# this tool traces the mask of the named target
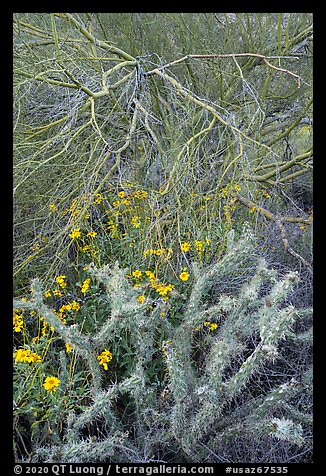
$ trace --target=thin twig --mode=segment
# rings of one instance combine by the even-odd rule
[[[247,57],[254,57],[262,59],[267,65],[271,68],[289,75],[293,77],[296,81],[298,85],[298,88],[300,88],[300,83],[301,79],[300,76],[284,68],[278,67],[270,63],[268,60],[270,57],[261,54],[251,53],[231,53],[229,54],[199,54],[187,55],[179,59],[166,64],[162,66],[156,68],[144,74],[148,76],[154,74],[158,70],[162,70],[183,62],[189,59],[205,59],[224,58]],[[273,56],[272,59],[277,58],[282,59],[282,57],[277,57]]]
[[[300,223],[307,225],[311,225],[311,221],[303,218],[297,217],[280,217],[260,206],[256,204],[250,200],[238,194],[235,194],[235,198],[241,203],[251,210],[257,210],[257,211],[271,220],[276,224],[280,232],[281,238],[286,252],[287,252],[297,259],[298,259],[308,268],[310,272],[312,272],[312,268],[311,264],[307,262],[304,258],[293,250],[289,245],[286,233],[283,222],[287,222]]]

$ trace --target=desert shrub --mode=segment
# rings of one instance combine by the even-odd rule
[[[151,195],[152,210],[147,239],[152,241],[167,228],[175,241],[188,231],[215,236],[218,242],[231,227],[241,232],[242,224],[249,219],[260,228],[272,217],[260,212],[262,207],[282,218],[293,200],[295,208],[294,218],[299,226],[310,226],[311,204],[312,118],[311,79],[311,14],[14,14],[14,276],[15,288],[24,288],[35,275],[51,277],[69,257],[69,231],[82,225],[98,193],[104,194],[108,185],[120,191],[122,182],[138,182],[140,187]],[[74,212],[60,217],[52,212],[54,206],[63,213],[76,201]],[[289,229],[287,233],[288,251],[294,246]],[[281,248],[285,247],[284,238],[278,229],[281,240]]]
[[[147,297],[139,302],[139,288],[132,285],[127,271],[114,264],[100,268],[90,265],[88,271],[94,284],[91,289],[84,284],[85,298],[78,304],[75,300],[56,310],[50,308],[38,281],[33,282],[32,297],[14,303],[16,315],[21,315],[21,330],[16,329],[15,372],[17,380],[15,393],[16,432],[24,441],[30,433],[30,448],[23,448],[17,438],[17,453],[22,460],[37,462],[109,462],[146,462],[155,460],[201,462],[226,460],[241,462],[257,461],[265,455],[265,462],[274,461],[269,452],[276,442],[284,446],[277,459],[287,452],[293,458],[305,448],[305,455],[311,451],[311,355],[310,308],[295,309],[288,300],[289,293],[298,283],[298,275],[294,272],[279,277],[257,253],[250,233],[245,233],[236,243],[231,232],[228,237],[228,247],[218,262],[209,266],[193,261],[187,281],[179,280],[176,293],[165,300]],[[228,293],[218,287],[221,279],[228,281]],[[56,279],[64,292],[66,280],[61,276]],[[247,453],[245,441],[255,446],[255,451]],[[94,321],[91,311],[94,304]]]
[[[14,419],[16,459],[30,461],[198,461],[278,462],[311,460],[311,397],[310,393],[312,276],[312,19],[310,14],[266,14],[18,13],[14,15],[14,363]]]

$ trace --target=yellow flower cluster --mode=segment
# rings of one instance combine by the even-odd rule
[[[165,260],[169,260],[171,257],[173,253],[173,252],[172,248],[164,249],[166,248],[161,248],[157,249],[149,249],[145,250],[144,255],[144,257],[147,257],[148,255],[153,256],[151,255],[158,256],[164,256],[165,258]]]
[[[209,327],[210,330],[214,330],[219,326],[215,323],[212,323],[208,321],[205,321],[203,325],[207,327]]]
[[[270,194],[267,191],[265,187],[260,188],[262,189],[255,189],[254,192],[254,197],[257,201],[260,197],[265,197],[267,199],[271,198]]]
[[[78,312],[80,309],[80,305],[75,300],[71,302],[69,302],[65,305],[64,305],[60,308],[60,312],[62,312],[62,313],[66,311],[73,311]]]
[[[138,190],[132,194],[130,195],[136,198],[140,200],[145,199],[148,197],[148,192],[140,190]]]
[[[131,223],[135,228],[139,228],[141,224],[141,221],[140,216],[133,216],[131,219]]]
[[[209,321],[205,321],[203,324],[203,326],[208,328],[213,331],[217,329],[218,325],[219,324],[213,323],[212,323]],[[195,328],[195,331],[198,331],[203,327],[200,325]]]
[[[66,324],[66,320],[64,314],[67,311],[71,311],[78,312],[80,309],[80,305],[75,300],[73,301],[68,303],[64,305],[62,305],[58,312],[56,310],[52,310],[53,313],[65,324]]]
[[[167,355],[168,352],[172,350],[173,343],[171,342],[173,341],[164,341],[162,344],[162,351],[164,355]]]
[[[99,193],[97,194],[96,195],[96,196],[93,202],[93,204],[98,205],[96,204],[101,204],[103,200],[103,196]]]
[[[148,277],[151,280],[149,281],[153,281],[156,282],[156,278],[154,274],[154,273],[149,270],[148,269],[145,273]]]
[[[227,198],[230,193],[234,193],[234,191],[239,191],[241,190],[241,186],[237,183],[229,183],[228,185],[220,190],[220,197],[223,198]]]
[[[209,239],[207,238],[204,240],[194,240],[195,250],[196,248],[197,253],[201,256],[204,250],[204,247],[211,245],[211,243]],[[186,252],[187,252],[191,249],[191,245],[190,243],[185,241],[181,245],[181,251]]]
[[[65,288],[67,285],[65,281],[66,277],[65,275],[61,275],[57,277],[56,277],[55,281],[58,283],[61,288]]]
[[[62,294],[60,290],[56,289],[54,290],[53,291],[53,295],[57,297],[62,297]]]
[[[145,273],[148,278],[149,278],[151,285],[152,288],[159,294],[167,299],[168,297],[167,295],[174,289],[174,285],[170,284],[159,283],[153,272],[149,271],[148,269]]]
[[[74,228],[70,234],[69,233],[69,237],[70,237],[74,240],[78,238],[80,238],[81,235],[80,228],[76,228],[75,229]]]
[[[23,312],[19,313],[19,311],[15,309],[13,313],[13,326],[14,332],[21,332],[23,328],[24,322],[24,316]]]
[[[43,337],[46,337],[46,335],[48,331],[48,326],[50,330],[52,332],[54,332],[54,328],[53,326],[49,326],[47,322],[45,320],[43,316],[40,316],[39,320],[41,321],[39,322],[43,322],[41,333]],[[52,309],[52,312],[60,318],[59,315],[55,309]]]
[[[266,198],[268,199],[272,197],[270,195],[264,187],[263,187],[261,190],[261,194]]]
[[[150,287],[156,291],[159,294],[166,300],[168,299],[168,295],[175,287],[171,284],[166,284],[158,282],[158,281],[153,272],[149,270],[145,271],[145,273],[150,282]],[[137,279],[138,281],[143,279],[143,273],[139,270],[135,270],[129,276]],[[136,298],[140,304],[144,302],[146,298],[144,295],[141,295]],[[135,283],[134,288],[138,288],[142,286],[139,282]],[[145,287],[149,287],[146,284]]]
[[[224,206],[223,207],[225,217],[229,224],[231,223],[231,214],[234,210],[236,207],[236,202],[237,200],[235,196],[233,196],[228,203]]]
[[[109,230],[110,234],[111,237],[116,238],[119,236],[118,230],[118,226],[116,222],[111,218],[107,221],[106,229]]]
[[[156,292],[162,296],[165,296],[174,289],[174,286],[170,284],[168,284],[166,285],[161,283],[157,284],[152,283],[152,287],[156,290]]]
[[[200,254],[203,252],[204,244],[204,242],[203,241],[195,240],[195,244],[197,252]]]
[[[84,295],[87,292],[90,286],[90,282],[91,282],[90,278],[86,278],[88,279],[85,279],[82,285],[81,291]]]
[[[19,349],[13,353],[13,357],[15,358],[15,362],[25,362],[30,363],[37,362],[41,362],[41,357],[37,355],[38,354],[32,352],[28,349]]]
[[[98,254],[98,251],[96,247],[92,243],[91,245],[87,244],[81,247],[81,251],[85,253],[88,252],[94,257]]]
[[[77,207],[77,203],[78,203],[77,199],[74,199],[71,204],[69,208],[65,209],[64,213],[66,212],[70,212],[73,217],[76,217],[78,214],[80,210],[81,209]]]
[[[104,369],[104,370],[108,370],[108,365],[107,365],[112,359],[112,353],[106,349],[97,357],[97,358],[99,365],[102,365]]]

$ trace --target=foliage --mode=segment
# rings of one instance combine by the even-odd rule
[[[257,455],[244,453],[234,456],[239,449],[238,441],[255,440],[257,452],[273,446],[278,441],[285,442],[287,448],[304,447],[307,452],[311,446],[310,437],[311,410],[309,357],[300,371],[295,367],[290,371],[285,366],[284,339],[291,339],[293,345],[309,346],[310,340],[306,333],[293,333],[295,321],[308,322],[309,309],[296,309],[285,301],[298,279],[297,273],[289,273],[280,279],[255,252],[251,236],[247,233],[236,243],[230,234],[228,249],[220,260],[204,270],[199,263],[192,263],[193,284],[185,291],[186,297],[175,320],[172,309],[181,297],[171,297],[168,310],[164,301],[138,303],[136,290],[126,277],[126,272],[117,266],[89,267],[90,275],[101,285],[102,305],[98,304],[98,312],[103,311],[101,321],[86,333],[83,320],[77,317],[69,325],[47,306],[37,280],[33,284],[33,297],[28,300],[15,302],[15,309],[37,310],[53,331],[43,341],[47,343],[46,354],[43,343],[37,342],[35,350],[42,355],[42,363],[17,363],[17,377],[25,371],[26,381],[17,391],[17,418],[32,417],[44,404],[42,417],[34,418],[32,444],[27,461],[40,462],[149,461],[157,459],[177,462],[186,461],[190,462],[221,461],[220,452],[231,461],[254,461]],[[234,270],[245,266],[247,270],[238,278],[234,293],[211,293],[211,289],[225,275],[232,283]],[[60,383],[57,390],[48,396],[44,389],[39,396],[42,374],[55,372]],[[112,351],[113,359],[106,370],[100,370],[101,362],[97,357],[104,348]],[[51,356],[60,349],[60,369],[56,369]],[[69,342],[72,350],[68,358],[63,349],[64,342]],[[125,361],[116,355],[117,346],[124,355]],[[86,377],[81,386],[79,367]],[[48,434],[44,443],[44,425]]]
[[[312,270],[312,34],[312,14],[303,13],[110,13],[18,13],[14,15],[14,290],[16,298],[14,306],[14,418],[16,459],[30,461],[192,461],[281,462],[311,460],[311,397],[310,393]]]
[[[307,14],[59,14],[14,14],[15,157],[14,162],[15,287],[24,287],[35,274],[51,277],[68,257],[70,248],[69,231],[82,225],[94,198],[111,184],[119,192],[122,182],[129,180],[150,192],[153,212],[160,201],[159,215],[152,216],[146,240],[154,242],[157,234],[164,235],[167,224],[175,241],[187,231],[204,230],[205,235],[217,235],[213,225],[218,222],[223,233],[251,218],[260,234],[272,215],[261,214],[262,207],[285,220],[283,224],[296,223],[302,240],[307,239],[300,227],[309,229],[311,212],[312,111],[310,41],[312,33],[311,16]],[[286,230],[277,230],[281,243],[276,249],[278,261],[285,259],[283,254],[292,250],[292,241]],[[306,248],[301,255],[291,253],[289,266],[294,267],[298,258],[306,266],[311,260]],[[63,219],[50,211],[53,204],[62,212],[70,207],[77,200],[74,214]],[[303,173],[307,190],[304,197],[292,200],[292,195],[301,189]],[[205,200],[209,200],[209,214],[204,211]],[[242,202],[235,194],[235,186],[242,198]]]

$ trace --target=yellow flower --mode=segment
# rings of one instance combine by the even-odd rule
[[[15,362],[24,362],[28,363],[37,362],[41,362],[41,358],[36,353],[32,353],[29,349],[19,349],[13,353],[13,357],[15,358]]]
[[[267,192],[265,188],[262,188],[261,193],[264,197],[268,199],[271,198],[270,194]]]
[[[73,229],[72,231],[69,235],[73,240],[79,238],[81,235],[80,228],[75,228],[77,229]]]
[[[85,279],[82,285],[81,291],[84,295],[86,293],[90,286],[90,280],[91,282],[90,278],[86,278],[88,279]]]
[[[78,304],[75,300],[74,301],[73,300],[71,304],[71,308],[73,311],[77,311],[76,312],[80,310],[80,307],[79,302]]]
[[[56,387],[58,387],[61,381],[58,378],[54,377],[47,377],[45,380],[44,385],[43,383],[44,388],[52,394],[52,392],[56,392]]]
[[[98,234],[96,233],[97,232],[91,231],[87,233],[87,236],[92,237],[94,237]]]
[[[65,313],[63,312],[71,310],[71,306],[72,305],[69,304],[61,306],[61,308],[59,310],[60,313]]]
[[[44,297],[46,297],[47,298],[52,296],[51,292],[52,291],[48,290],[44,293]]]
[[[181,246],[181,250],[184,252],[188,252],[191,246],[188,242],[183,242]]]
[[[163,296],[166,296],[168,292],[172,291],[174,287],[174,286],[170,284],[166,285],[162,284],[158,284],[152,283],[152,288],[153,286],[156,290],[156,292]]]
[[[40,362],[42,361],[40,356],[39,356],[35,353],[31,353],[30,356],[30,362]]]
[[[142,276],[142,272],[139,270],[135,270],[132,274],[132,276],[136,278],[140,278]]]
[[[24,320],[23,322],[24,317],[23,314],[20,314],[16,311],[14,311],[13,318],[13,327],[15,332],[21,332],[24,324]]]
[[[103,198],[101,194],[99,192],[96,196],[95,200],[94,200],[93,204],[101,204],[101,203],[103,200]]]
[[[53,203],[52,202],[49,206],[50,210],[52,211],[56,211],[57,209],[56,205]]]
[[[145,273],[149,278],[151,280],[156,280],[154,273],[149,270],[148,269]]]
[[[124,191],[120,191],[118,194],[118,195],[120,198],[124,198],[125,194],[125,192]]]
[[[140,217],[138,216],[133,216],[131,220],[131,224],[136,228],[139,228],[141,224]]]
[[[29,362],[29,358],[31,351],[27,349],[19,349],[13,353],[13,357],[15,358],[15,362]]]
[[[214,330],[219,326],[215,323],[211,323],[209,327],[210,327],[210,330]]]
[[[108,370],[108,365],[107,365],[112,359],[112,353],[109,351],[105,349],[97,358],[98,362],[99,360],[99,365],[102,365],[104,369],[104,370]]]
[[[179,278],[183,281],[187,281],[189,278],[189,273],[188,273],[185,271],[183,271],[179,276]]]
[[[66,277],[65,275],[60,275],[62,276],[58,276],[55,281],[58,283],[61,288],[65,288],[66,286],[66,285],[65,281]]]
[[[68,353],[72,352],[73,349],[71,345],[69,344],[71,343],[67,343],[65,344],[66,350],[67,354]]]
[[[141,304],[146,300],[144,299],[146,299],[144,295],[139,295],[141,296],[137,296],[138,303]]]
[[[144,199],[148,197],[148,192],[140,190],[137,190],[135,194],[135,197],[139,199]]]
[[[53,291],[53,295],[58,297],[62,297],[62,294],[60,290],[56,289]]]
[[[162,351],[165,356],[171,349],[172,351],[172,345],[173,345],[172,341],[168,341],[167,343],[165,340],[162,344]]]

